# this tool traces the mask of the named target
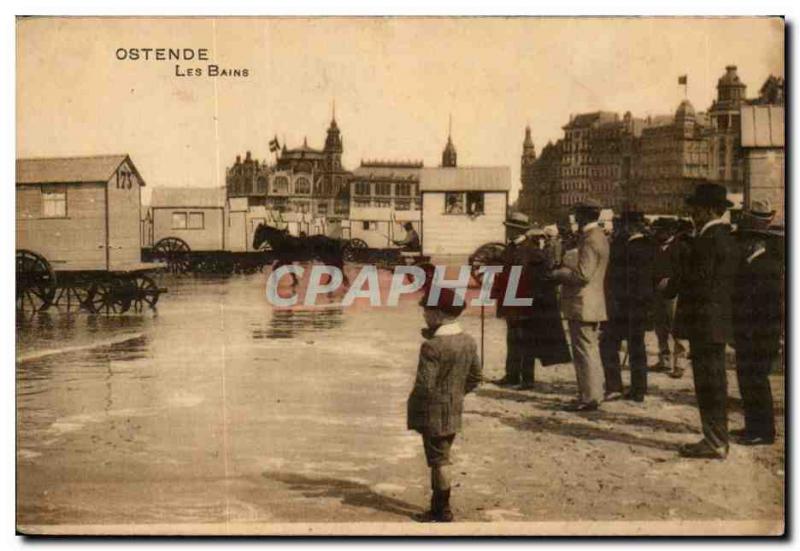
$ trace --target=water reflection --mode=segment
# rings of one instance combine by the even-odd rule
[[[257,327],[252,330],[252,338],[257,339],[289,339],[303,333],[328,330],[337,328],[343,325],[344,321],[343,311],[342,307],[326,307],[328,308],[294,309],[273,310],[269,325],[266,329]]]

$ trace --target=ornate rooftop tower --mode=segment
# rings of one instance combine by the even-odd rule
[[[450,118],[447,143],[444,150],[442,154],[442,160],[441,167],[457,167],[457,153],[452,141],[451,137],[452,123],[452,118]]]

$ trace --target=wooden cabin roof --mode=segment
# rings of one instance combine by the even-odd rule
[[[748,105],[741,108],[741,145],[745,148],[765,147],[770,148],[781,148],[785,146],[784,123],[784,106],[762,105]]]
[[[107,182],[123,162],[127,160],[139,178],[140,184],[144,186],[144,182],[127,154],[110,155],[16,159],[16,185],[59,183]]]
[[[444,167],[419,169],[420,187],[420,192],[441,191],[509,191],[511,187],[510,167],[499,166],[497,167]]]
[[[226,187],[153,187],[150,202],[151,207],[189,208],[193,207],[200,208],[220,208],[224,207],[226,198]]]

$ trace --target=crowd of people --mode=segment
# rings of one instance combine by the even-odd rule
[[[703,181],[685,201],[691,219],[661,217],[650,224],[642,213],[627,209],[614,220],[611,232],[599,224],[602,204],[586,200],[574,208],[576,231],[555,227],[533,227],[522,213],[515,213],[506,222],[508,238],[503,269],[495,278],[491,297],[501,299],[513,279],[518,297],[534,298],[530,305],[514,306],[498,299],[497,314],[508,325],[505,376],[494,384],[536,391],[535,367],[573,362],[577,381],[577,397],[566,409],[576,412],[594,412],[604,403],[622,399],[643,402],[648,394],[648,374],[659,370],[674,378],[682,378],[686,362],[691,364],[703,435],[699,442],[681,445],[679,454],[688,458],[726,459],[731,435],[741,445],[771,445],[776,440],[773,402],[768,375],[782,353],[783,285],[782,232],[770,228],[774,213],[767,201],[753,201],[734,229],[725,213],[732,205],[723,186]],[[464,333],[456,320],[465,307],[456,305],[452,290],[444,288],[433,302],[426,293],[421,302],[426,323],[415,384],[408,402],[408,428],[420,432],[431,475],[431,507],[417,520],[439,522],[452,521],[448,472],[450,447],[460,429],[464,395],[477,387],[483,378],[474,338]],[[743,429],[728,432],[727,345],[733,346],[745,421]],[[658,362],[648,366],[644,334],[654,329],[658,342]],[[630,365],[630,382],[625,392],[621,365]],[[513,266],[522,266],[518,281],[511,276]],[[622,341],[628,343],[624,359],[620,361]],[[566,320],[568,340],[561,320]]]
[[[519,290],[535,297],[531,306],[497,309],[508,326],[508,349],[505,376],[495,383],[533,390],[535,361],[543,366],[566,362],[566,340],[560,323],[546,323],[561,316],[566,320],[578,387],[578,397],[568,408],[574,411],[593,411],[604,403],[621,399],[643,402],[648,392],[648,372],[659,371],[680,379],[686,363],[691,362],[704,436],[703,441],[680,448],[685,457],[724,457],[728,456],[726,344],[735,348],[736,370],[745,416],[745,428],[733,434],[742,445],[772,444],[775,438],[772,398],[767,375],[781,355],[782,313],[782,231],[770,228],[774,213],[768,201],[754,201],[734,229],[725,213],[732,205],[723,186],[705,181],[686,200],[691,219],[660,217],[650,224],[643,213],[628,209],[615,218],[610,236],[599,223],[602,204],[589,200],[574,209],[577,231],[562,238],[551,228],[529,228],[520,215],[506,222],[509,232],[506,264],[524,266]],[[651,330],[657,334],[658,362],[648,365],[644,334]],[[624,391],[621,364],[630,365],[630,383]],[[502,296],[506,282],[501,277],[496,283],[496,296]],[[627,344],[622,362],[621,346],[623,341]]]

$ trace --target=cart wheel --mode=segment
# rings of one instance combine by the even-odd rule
[[[16,254],[16,310],[24,312],[36,312],[45,310],[50,307],[55,297],[56,289],[56,278],[48,261],[43,257],[33,252],[26,250],[18,250]]]
[[[355,238],[348,241],[345,246],[343,254],[345,261],[354,262],[361,258],[368,248],[367,242],[359,238]]]
[[[59,287],[52,304],[58,308],[64,308],[67,312],[81,308],[89,308],[88,303],[91,290],[91,284],[82,280],[63,282]]]
[[[186,273],[191,267],[190,249],[187,243],[181,239],[173,237],[167,237],[158,241],[153,248],[153,255],[155,259],[161,260],[167,262],[167,271],[171,273]]]
[[[92,313],[117,314],[124,313],[130,309],[132,300],[131,296],[132,292],[130,283],[119,278],[110,279],[94,282],[90,290],[90,296],[86,303],[86,305]]]
[[[159,300],[160,291],[154,280],[149,276],[142,274],[138,274],[131,279],[131,283],[133,287],[133,295],[131,305],[134,311],[141,312],[146,305],[153,309]]]
[[[483,276],[479,271],[482,266],[493,265],[500,265],[504,264],[506,246],[502,243],[496,242],[491,242],[481,246],[470,256],[469,260],[471,268],[471,272],[473,279],[481,285],[483,281]]]

